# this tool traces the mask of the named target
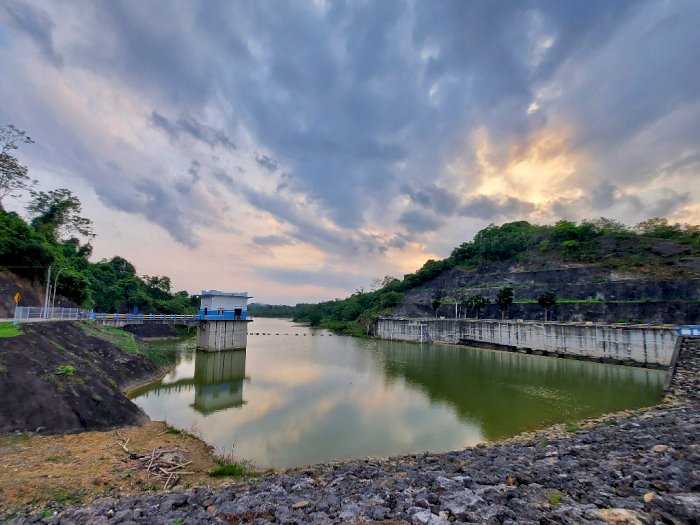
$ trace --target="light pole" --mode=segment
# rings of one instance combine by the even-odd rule
[[[61,273],[65,268],[65,267],[61,268],[60,268],[56,275],[54,282],[53,291],[53,295],[51,304],[51,308],[53,309],[55,304],[56,293],[57,287],[57,282],[59,277]]]
[[[47,318],[48,316],[49,294],[50,283],[51,273],[51,266],[49,266],[48,269],[48,275],[47,277],[46,288],[44,306],[44,311],[42,317],[43,318]]]

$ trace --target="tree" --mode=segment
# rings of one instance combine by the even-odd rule
[[[502,316],[502,320],[504,319],[507,311],[510,305],[513,301],[513,287],[506,286],[499,291],[496,297],[495,302],[498,306],[501,311]]]
[[[556,305],[556,297],[554,293],[550,291],[546,291],[540,295],[538,299],[538,303],[544,310],[544,321],[546,322],[548,318],[548,312],[550,308]]]
[[[437,318],[437,311],[442,303],[442,300],[445,294],[444,290],[441,288],[437,288],[434,292],[432,298],[432,308],[434,312],[435,317]]]
[[[92,228],[92,220],[80,216],[82,206],[79,199],[69,189],[62,188],[46,192],[41,192],[30,191],[33,198],[26,210],[34,217],[31,224],[37,231],[42,231],[55,240],[59,240],[71,234],[77,234],[91,239],[95,237]]]
[[[14,125],[9,125],[5,127],[0,127],[0,210],[4,210],[2,200],[7,197],[15,197],[19,191],[29,188],[36,182],[28,176],[26,167],[20,164],[18,160],[12,153],[21,143],[30,144],[34,142],[25,132],[18,129]]]
[[[666,218],[661,218],[655,217],[639,223],[635,226],[635,230],[646,236],[668,239],[675,237],[682,233],[682,228],[680,224],[670,224]]]
[[[475,311],[476,317],[478,320],[480,312],[489,302],[484,296],[477,294],[469,298],[471,306],[471,308]]]

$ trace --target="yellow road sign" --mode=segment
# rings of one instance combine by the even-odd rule
[[[13,298],[16,304],[17,303],[20,301],[21,297],[20,293],[18,291],[13,297]]]

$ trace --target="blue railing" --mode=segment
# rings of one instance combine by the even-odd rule
[[[94,320],[111,321],[184,321],[200,320],[200,314],[130,314],[108,313],[99,313],[93,312],[90,317]]]
[[[184,322],[188,321],[207,320],[247,320],[246,312],[242,312],[237,315],[232,311],[224,311],[223,313],[209,312],[205,315],[202,309],[199,314],[138,314],[102,313],[90,312],[86,318],[101,321],[134,321],[138,322],[151,321],[171,321],[176,322],[180,321]]]

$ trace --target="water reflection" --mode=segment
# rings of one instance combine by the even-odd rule
[[[162,379],[134,390],[130,393],[130,397],[144,399],[166,397],[186,393],[193,402],[188,405],[197,412],[205,416],[221,410],[240,407],[245,403],[243,396],[243,386],[245,378],[246,350],[232,350],[219,352],[181,351],[174,369]],[[194,371],[190,369],[194,362]],[[185,349],[189,351],[189,344]]]
[[[152,417],[186,430],[194,429],[219,452],[232,453],[264,467],[296,466],[329,460],[455,449],[555,423],[656,403],[660,398],[664,373],[656,371],[466,348],[337,337],[298,337],[329,334],[281,320],[256,319],[255,331],[264,335],[249,335],[247,351],[196,354],[193,341],[183,343],[181,361],[164,379],[131,393],[132,399]]]
[[[478,421],[483,435],[490,440],[504,438],[526,430],[568,420],[574,420],[636,406],[651,405],[658,401],[665,375],[655,370],[592,363],[470,348],[447,348],[436,345],[407,345],[401,342],[369,341],[367,347],[373,357],[384,368],[387,378],[400,378],[424,392],[433,403],[443,402],[453,406],[459,418],[466,421]]]
[[[195,387],[195,399],[192,407],[201,414],[206,415],[219,410],[243,406],[243,386],[245,374],[246,350],[234,350],[232,351],[210,352],[196,352],[194,377]]]

